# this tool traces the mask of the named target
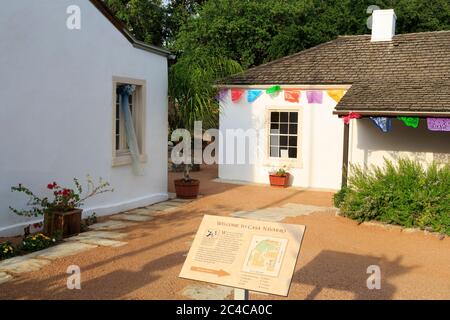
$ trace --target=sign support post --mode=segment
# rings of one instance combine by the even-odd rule
[[[234,300],[249,300],[249,292],[248,290],[235,288],[234,291]]]

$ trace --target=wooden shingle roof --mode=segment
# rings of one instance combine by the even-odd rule
[[[218,83],[229,86],[240,85],[350,85],[352,86],[336,108],[337,113],[345,113],[349,111],[357,111],[378,112],[385,111],[409,113],[433,113],[447,115],[450,111],[450,31],[398,34],[390,42],[371,42],[371,35],[353,36],[344,36],[293,55],[248,70],[222,80]]]

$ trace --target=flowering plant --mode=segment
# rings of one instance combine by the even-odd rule
[[[57,239],[48,237],[41,233],[37,233],[39,234],[25,236],[22,243],[22,249],[25,251],[31,251],[31,252],[45,249],[53,245],[56,241],[56,240]]]
[[[274,171],[273,174],[274,175],[278,176],[279,177],[284,177],[288,175],[287,169],[285,165],[283,168],[280,168]]]
[[[11,244],[12,243],[6,242],[4,243],[0,243],[0,260],[2,259],[9,258],[15,255],[15,251]]]
[[[100,177],[98,186],[95,186],[90,176],[87,176],[88,191],[86,195],[82,197],[83,191],[82,186],[76,178],[74,178],[75,189],[71,189],[63,187],[54,182],[48,184],[46,188],[53,192],[53,200],[51,200],[47,197],[41,198],[37,196],[29,189],[20,184],[16,187],[11,188],[11,192],[20,192],[24,193],[30,197],[27,205],[33,207],[29,210],[18,210],[10,207],[10,210],[20,216],[35,217],[46,213],[59,212],[69,212],[83,205],[86,200],[98,194],[114,191],[110,187],[109,183],[104,181]]]

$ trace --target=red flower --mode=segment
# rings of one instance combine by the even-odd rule
[[[55,182],[48,184],[47,188],[51,190],[55,189],[57,187],[57,183]]]
[[[71,191],[70,189],[64,189],[62,193],[62,195],[66,197],[70,195]]]

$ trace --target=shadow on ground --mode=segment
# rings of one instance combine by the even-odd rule
[[[391,262],[384,258],[325,250],[321,252],[310,262],[295,273],[293,277],[293,282],[303,285],[307,285],[314,288],[308,294],[306,300],[319,299],[323,296],[320,294],[328,289],[349,292],[353,294],[353,299],[362,300],[383,299],[392,299],[397,288],[389,281],[395,277],[407,273],[415,267],[406,267],[401,264],[402,259],[401,255]],[[380,267],[381,273],[381,289],[376,289],[370,290],[367,285],[367,282],[372,273],[368,273],[368,266],[376,266]],[[322,298],[327,298],[325,294]]]

